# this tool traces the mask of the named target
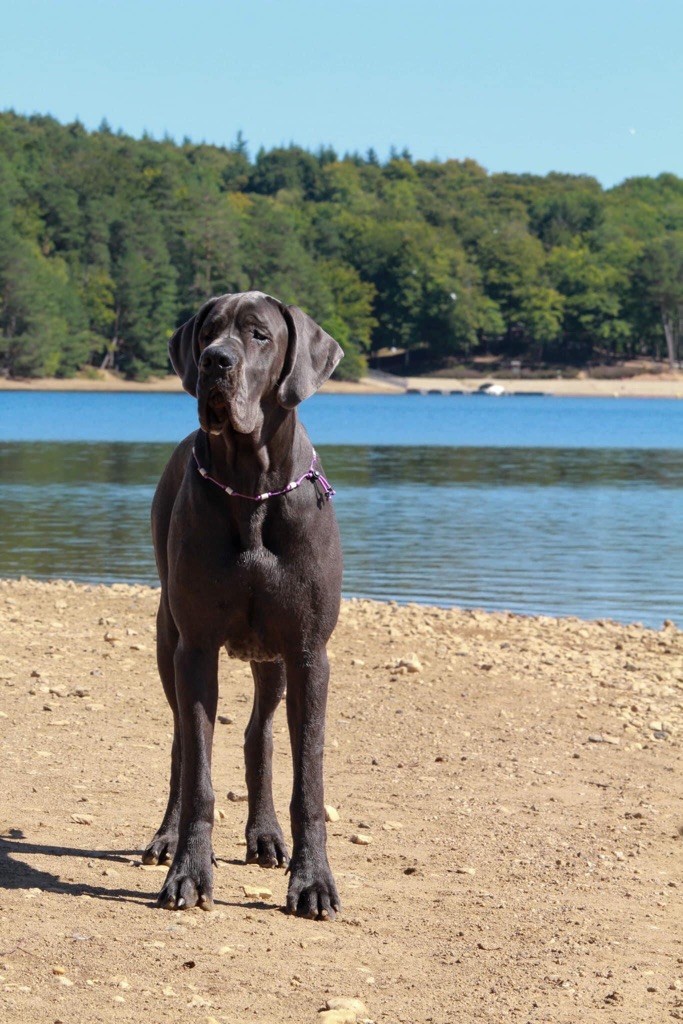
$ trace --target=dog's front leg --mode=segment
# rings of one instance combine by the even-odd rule
[[[287,912],[310,918],[333,919],[340,908],[340,901],[327,858],[323,784],[323,754],[329,666],[325,647],[297,659],[288,659],[287,664],[287,713],[293,759],[294,783],[290,808],[293,839],[293,851],[289,869],[291,874],[287,898]]]
[[[158,902],[167,909],[189,908],[198,905],[208,910],[213,908],[212,836],[214,808],[214,795],[211,780],[211,754],[218,693],[217,673],[218,665],[218,650],[208,650],[186,645],[181,638],[175,653],[174,665],[182,750],[180,823],[177,849]]]

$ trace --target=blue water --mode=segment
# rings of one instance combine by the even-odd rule
[[[345,551],[345,594],[386,599],[642,622],[656,626],[665,618],[683,620],[683,402],[659,400],[452,397],[448,396],[315,396],[300,411],[338,494],[335,500]],[[69,577],[85,581],[157,581],[149,536],[149,507],[155,484],[175,442],[196,426],[194,402],[183,394],[5,393],[0,394],[0,576]]]
[[[683,401],[662,399],[560,398],[533,396],[494,398],[482,396],[358,395],[316,395],[301,406],[300,415],[316,445],[330,444],[400,446],[678,449],[683,448]],[[187,394],[0,392],[0,441],[119,441],[137,442],[176,441],[197,427],[196,405]]]

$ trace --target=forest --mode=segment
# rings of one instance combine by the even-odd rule
[[[489,173],[472,159],[414,160],[405,149],[381,161],[373,151],[340,155],[328,147],[311,152],[294,145],[250,153],[241,133],[229,147],[169,139],[134,139],[103,124],[91,133],[78,122],[62,125],[50,117],[0,113],[0,374],[17,377],[70,376],[86,368],[110,368],[136,380],[168,372],[167,343],[171,333],[210,295],[257,288],[303,308],[340,342],[346,353],[337,373],[356,379],[379,351],[396,348],[415,366],[433,369],[463,364],[483,353],[532,367],[583,367],[644,357],[678,365],[683,329],[683,179],[671,174],[630,179],[606,190],[591,176]]]

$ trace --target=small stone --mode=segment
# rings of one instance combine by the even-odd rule
[[[52,971],[53,975],[60,976],[66,974],[66,969],[62,966],[53,966]]]
[[[78,824],[87,825],[91,825],[93,821],[92,816],[88,815],[81,814],[75,813],[70,816],[71,820]]]
[[[237,792],[230,790],[227,795],[227,799],[232,802],[246,802],[248,799],[248,794],[243,792]]]
[[[261,899],[270,899],[274,896],[271,890],[262,886],[257,886],[243,885],[242,887],[245,897]]]
[[[399,669],[403,668],[409,673],[418,673],[423,670],[423,666],[416,654],[413,653],[408,656],[399,660],[396,664],[395,667]]]
[[[233,724],[234,720],[233,718],[227,715],[217,715],[217,719],[219,723],[225,725],[229,725]]]
[[[476,873],[474,867],[455,867],[455,873],[460,874],[473,875]]]
[[[358,1016],[352,1009],[336,1009],[334,1010],[324,1010],[319,1013],[318,1020],[324,1024],[356,1024]]]
[[[324,809],[325,811],[325,818],[327,822],[334,823],[339,821],[340,817],[339,813],[335,807],[331,805],[325,805]]]
[[[58,980],[63,986],[70,987],[74,985],[74,982],[66,976],[60,976]]]
[[[363,833],[356,833],[350,836],[350,841],[355,844],[362,846],[367,846],[371,844],[373,840],[371,836]]]
[[[211,1007],[212,1003],[208,1000],[198,994],[194,994],[188,1002],[188,1007]]]
[[[326,1000],[325,1006],[327,1010],[346,1010],[354,1012],[358,1016],[368,1017],[368,1010],[364,1003],[359,998],[343,997],[331,997]]]

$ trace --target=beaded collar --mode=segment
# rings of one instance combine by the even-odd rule
[[[280,490],[269,491],[256,495],[243,494],[222,483],[209,475],[208,471],[200,463],[194,446],[192,452],[197,469],[201,476],[218,487],[230,496],[245,499],[259,503],[269,498],[283,495],[297,488],[307,479],[313,482],[319,505],[328,500],[336,493],[324,475],[315,468],[318,458],[314,448],[312,460],[309,470],[296,480],[292,481]]]

